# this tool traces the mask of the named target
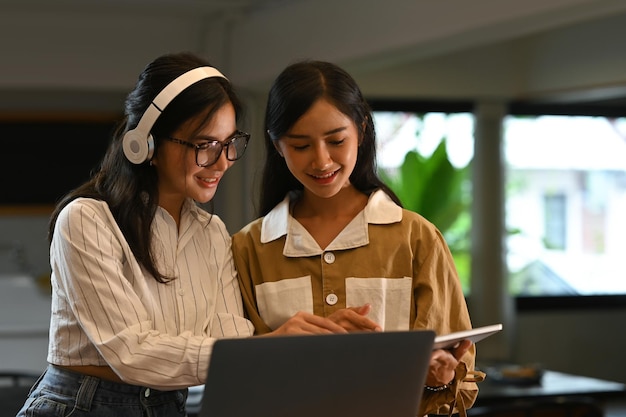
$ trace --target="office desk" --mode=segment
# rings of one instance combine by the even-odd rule
[[[516,385],[493,380],[489,380],[489,373],[485,380],[479,384],[479,393],[475,404],[476,406],[500,403],[504,403],[560,397],[589,397],[598,400],[621,397],[626,398],[626,385],[622,383],[552,371],[544,370],[540,384],[532,385]]]
[[[604,399],[622,397],[626,398],[626,384],[546,370],[542,374],[541,384],[533,385],[516,385],[500,383],[489,379],[489,373],[485,380],[479,384],[479,393],[474,408],[486,405],[499,404],[510,404],[518,402],[523,402],[562,397],[585,397],[600,401]],[[198,414],[204,386],[190,387],[187,403],[187,410],[190,417],[194,417]]]

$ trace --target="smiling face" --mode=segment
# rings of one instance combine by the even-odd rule
[[[303,184],[305,191],[322,198],[329,198],[334,196],[341,190],[350,186],[350,176],[356,164],[359,142],[359,136],[358,131],[353,121],[325,99],[320,99],[313,104],[280,139],[274,142],[279,153],[283,156],[288,167],[292,174]]]
[[[195,150],[182,144],[166,140],[161,140],[158,151],[152,162],[158,173],[159,205],[167,210],[173,217],[177,218],[184,201],[188,197],[200,203],[206,203],[214,197],[219,183],[226,170],[232,166],[234,162],[227,160],[225,149],[215,163],[206,167],[201,167],[196,164],[195,155]],[[198,131],[197,126],[204,116],[203,114],[190,119],[177,129],[171,136],[194,144],[199,144],[208,140],[217,140],[223,142],[234,135],[236,131],[236,124],[235,111],[232,104],[228,103],[219,109],[208,123]]]

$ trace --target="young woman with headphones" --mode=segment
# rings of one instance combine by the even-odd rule
[[[52,308],[47,368],[33,388],[18,416],[185,416],[187,387],[204,383],[214,340],[221,337],[247,337],[253,334],[253,326],[243,315],[241,296],[233,263],[230,237],[222,220],[201,207],[212,200],[223,175],[244,153],[250,136],[236,128],[243,109],[228,79],[204,60],[192,54],[166,54],[147,65],[126,101],[125,118],[115,134],[98,170],[88,181],[69,193],[59,202],[52,215],[49,227],[52,292]]]

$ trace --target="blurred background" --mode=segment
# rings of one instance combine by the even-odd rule
[[[619,0],[437,0],[205,0],[55,0],[0,0],[0,191],[0,368],[38,372],[44,367],[49,316],[47,220],[56,199],[83,180],[98,163],[116,122],[121,118],[123,102],[144,66],[162,53],[189,50],[205,56],[234,82],[248,107],[243,129],[253,133],[248,154],[229,171],[218,192],[215,209],[233,233],[255,217],[259,174],[263,158],[262,125],[265,100],[271,81],[288,63],[305,58],[328,60],[343,66],[356,78],[375,112],[381,174],[403,198],[404,205],[425,215],[442,230],[453,250],[475,326],[504,323],[504,332],[479,343],[478,363],[515,364],[626,383],[626,367],[622,359],[626,338],[620,326],[626,318],[626,273],[622,263],[626,242],[626,125],[626,2]]]

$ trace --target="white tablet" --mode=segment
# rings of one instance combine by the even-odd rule
[[[502,330],[502,324],[496,324],[492,325],[486,326],[463,331],[455,332],[446,335],[436,336],[433,349],[446,349],[451,348],[461,341],[467,339],[475,343],[489,336]]]

